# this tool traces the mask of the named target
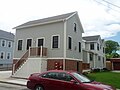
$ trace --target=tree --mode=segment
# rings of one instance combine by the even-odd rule
[[[119,46],[118,42],[110,40],[106,41],[105,42],[106,46],[105,51],[107,57],[105,58],[110,58],[117,57],[115,58],[119,57],[119,54],[115,51],[118,51],[120,47],[120,44]]]

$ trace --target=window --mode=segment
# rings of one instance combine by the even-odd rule
[[[99,55],[98,58],[99,62],[101,59],[101,57]]]
[[[4,47],[6,46],[6,41],[4,40],[1,41],[1,46]]]
[[[69,81],[74,80],[71,76],[65,73],[61,72],[50,72],[46,74],[43,74],[42,77],[44,78],[48,78],[61,80],[65,81]]]
[[[4,52],[1,52],[0,54],[0,58],[3,59],[4,59]]]
[[[58,74],[58,78],[59,80],[68,81],[74,80],[71,76],[65,73],[62,72]]]
[[[8,47],[12,47],[12,42],[9,41],[8,43]]]
[[[97,50],[99,50],[99,44],[97,44]]]
[[[58,48],[59,40],[59,36],[53,36],[52,43],[52,48]]]
[[[56,72],[50,72],[48,73],[44,74],[41,76],[45,78],[58,79],[58,73]]]
[[[28,51],[29,47],[33,46],[32,45],[32,39],[27,39],[27,46],[26,48]]]
[[[18,40],[18,50],[22,50],[22,48],[23,40]]]
[[[11,59],[11,53],[7,53],[6,59]]]
[[[72,49],[72,38],[70,37],[68,37],[68,49]]]
[[[90,50],[94,50],[94,43],[90,43]]]
[[[104,56],[103,59],[103,66],[105,62]]]
[[[76,32],[76,23],[74,23],[74,32]]]
[[[79,42],[79,52],[81,52],[81,42]]]
[[[103,46],[103,53],[105,53],[105,48]]]
[[[91,52],[89,55],[90,61],[93,61],[93,54]]]

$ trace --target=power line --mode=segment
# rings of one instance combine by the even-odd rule
[[[118,8],[120,8],[120,6],[118,6],[105,0],[101,0],[109,4]]]
[[[110,7],[109,7],[106,5],[102,3],[97,1],[98,0],[93,0],[96,2],[110,9],[119,13],[120,13],[120,11],[114,9]],[[120,8],[119,5],[118,7]],[[104,0],[102,0],[102,1],[103,1]]]

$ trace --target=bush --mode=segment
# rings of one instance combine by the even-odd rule
[[[100,72],[102,70],[98,68],[95,69],[93,69],[93,72]]]

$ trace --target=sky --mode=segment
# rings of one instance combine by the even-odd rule
[[[100,35],[101,35],[101,38],[107,40],[113,40],[118,42],[119,44],[120,42],[120,0],[0,0],[0,29],[6,31],[13,33],[15,33],[15,30],[11,28],[13,28],[19,25],[32,20],[41,19],[49,17],[58,15],[72,12],[77,11],[84,30],[84,32],[83,36]]]

